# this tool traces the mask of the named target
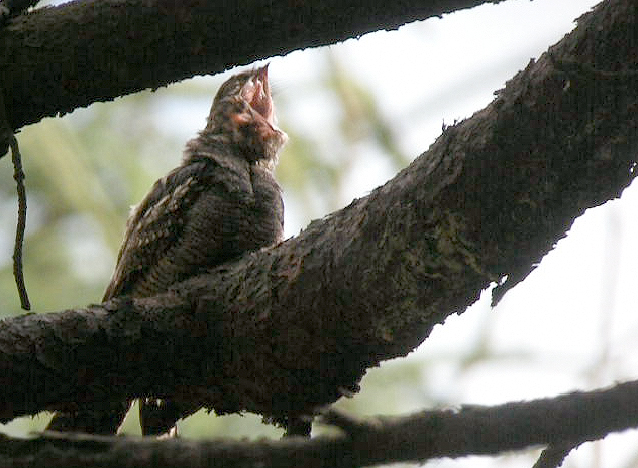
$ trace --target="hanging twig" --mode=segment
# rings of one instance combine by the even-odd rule
[[[10,138],[10,144],[14,169],[14,178],[16,185],[18,200],[18,215],[13,257],[13,272],[20,299],[22,309],[26,310],[30,310],[30,304],[24,281],[22,261],[22,251],[26,221],[26,211],[27,207],[26,200],[26,193],[24,183],[25,176],[21,164],[21,157],[16,137],[12,134]]]
[[[18,200],[18,215],[14,248],[13,261],[13,271],[20,300],[22,309],[26,310],[30,310],[30,304],[24,282],[22,260],[22,251],[26,221],[26,193],[24,185],[24,180],[25,176],[21,164],[21,157],[17,140],[10,125],[6,117],[4,102],[4,95],[0,90],[0,158],[11,148],[13,167],[14,165],[14,178],[16,185]]]

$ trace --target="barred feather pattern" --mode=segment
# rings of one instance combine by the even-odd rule
[[[283,236],[283,206],[280,189],[270,171],[259,165],[219,153],[196,156],[155,183],[149,194],[132,213],[113,277],[104,295],[103,301],[125,294],[137,297],[145,297],[164,291],[170,286],[203,270],[225,262],[245,252],[280,242]]]
[[[120,296],[146,297],[167,291],[172,285],[248,252],[281,242],[283,238],[283,205],[280,189],[272,173],[278,152],[286,140],[286,135],[275,126],[266,67],[234,75],[221,87],[214,101],[206,128],[195,138],[188,142],[181,165],[156,182],[141,203],[134,208],[128,220],[124,239],[113,276],[104,294],[103,302]],[[103,434],[115,433],[131,402],[96,402],[89,408],[80,408],[75,412],[57,414],[47,428],[52,430],[79,431]],[[197,410],[195,406],[151,398],[140,402],[140,416],[143,434],[160,434],[170,431],[178,419]]]

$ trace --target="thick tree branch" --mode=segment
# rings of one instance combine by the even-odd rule
[[[637,7],[632,0],[609,0],[581,20],[577,29],[539,59],[513,78],[490,106],[445,132],[428,151],[384,186],[321,221],[313,222],[304,232],[274,249],[259,252],[178,286],[166,296],[81,310],[42,316],[25,316],[3,321],[0,330],[0,416],[3,420],[49,408],[103,399],[148,394],[198,400],[219,412],[246,410],[276,417],[314,412],[319,406],[335,401],[341,393],[354,390],[362,373],[382,360],[405,355],[425,339],[434,325],[471,304],[490,282],[509,277],[502,290],[524,278],[583,211],[619,194],[634,177],[636,164],[638,89],[637,80],[593,79],[586,72],[558,70],[554,63],[568,60],[612,73],[638,68]]]
[[[231,2],[216,0],[108,0],[81,0],[54,7],[42,8],[11,20],[0,32],[0,80],[6,103],[8,119],[13,129],[99,101],[105,101],[148,88],[154,89],[196,75],[218,73],[230,67],[308,47],[330,44],[381,29],[395,29],[403,24],[491,1],[495,3],[502,0],[450,0],[442,1],[405,0],[400,2],[344,0],[277,2],[268,0]]]
[[[4,455],[0,460],[0,467],[46,466],[51,467],[82,466],[87,468],[101,466],[140,467],[153,466],[195,468],[211,466],[238,467],[270,466],[282,468],[303,466],[307,468],[352,468],[396,462],[424,462],[431,458],[464,456],[474,454],[493,454],[535,446],[559,443],[566,440],[579,442],[599,439],[608,433],[638,426],[638,382],[633,381],[605,390],[574,393],[553,398],[488,407],[470,406],[458,410],[426,411],[403,417],[380,417],[356,420],[342,414],[331,412],[326,414],[325,421],[343,428],[343,433],[332,437],[322,436],[310,440],[298,438],[282,441],[258,441],[254,442],[221,440],[203,442],[75,435],[50,433],[28,440],[0,438],[0,450]]]

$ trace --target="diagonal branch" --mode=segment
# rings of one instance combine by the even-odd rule
[[[216,0],[81,0],[54,7],[41,8],[12,20],[0,32],[0,71],[8,118],[13,130],[38,121],[44,117],[67,113],[77,108],[149,88],[155,89],[192,76],[217,73],[236,65],[249,63],[261,58],[285,54],[298,49],[330,44],[381,29],[395,29],[406,23],[497,0],[460,0],[432,1],[412,0],[399,2],[344,0],[277,2],[264,0],[231,2]]]
[[[471,304],[490,283],[507,276],[500,292],[522,280],[562,236],[573,220],[585,210],[618,195],[634,178],[638,137],[638,81],[594,78],[588,73],[556,68],[555,63],[579,62],[611,73],[635,68],[638,46],[637,5],[631,0],[608,0],[580,21],[579,27],[544,55],[511,80],[493,103],[467,120],[446,130],[433,146],[387,184],[320,221],[315,221],[297,237],[275,248],[248,255],[237,262],[176,286],[170,294],[145,300],[121,301],[84,310],[3,320],[0,327],[0,418],[5,421],[19,415],[100,399],[151,394],[197,400],[221,413],[246,410],[278,418],[311,412],[353,390],[364,371],[386,359],[406,355],[426,338],[434,325]]]
[[[143,439],[131,437],[110,437],[49,433],[27,440],[17,440],[0,436],[0,450],[4,455],[0,461],[0,467],[45,466],[81,466],[85,467],[110,466],[134,467],[153,466],[193,468],[206,466],[263,467],[352,468],[397,462],[424,462],[433,458],[494,454],[541,445],[558,444],[567,440],[578,443],[602,438],[608,433],[638,426],[638,381],[616,385],[610,389],[573,393],[549,399],[509,403],[493,407],[469,406],[454,410],[425,411],[402,417],[384,417],[353,419],[340,413],[330,412],[325,414],[324,421],[342,428],[342,433],[336,436],[321,436],[311,439],[294,438],[281,441],[262,440],[253,442],[224,440],[200,441]]]

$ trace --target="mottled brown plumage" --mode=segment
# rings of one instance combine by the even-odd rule
[[[173,284],[253,250],[279,243],[283,237],[283,206],[280,190],[272,174],[278,152],[286,140],[286,135],[274,125],[274,111],[266,66],[234,75],[221,86],[214,100],[205,129],[195,138],[188,142],[181,165],[156,182],[143,200],[131,213],[113,277],[104,295],[104,301],[120,296],[147,297],[166,291]],[[153,401],[141,402],[140,411],[143,434],[156,434],[168,431],[182,414],[197,408],[183,408],[170,401]],[[100,427],[105,417],[96,410],[78,411],[74,423],[68,423],[69,415],[53,418],[50,428],[61,430],[89,430],[100,433],[114,432],[117,427],[110,418]],[[116,408],[120,421],[126,410],[127,404]]]
[[[248,251],[281,242],[283,234],[283,207],[279,188],[272,174],[278,151],[285,141],[285,134],[275,127],[266,67],[236,75],[223,84],[216,97],[206,127],[199,136],[188,143],[182,164],[154,184],[148,195],[133,211],[127,224],[127,230],[113,277],[102,300],[126,294],[142,297],[165,291],[169,286],[202,270],[223,263]]]

